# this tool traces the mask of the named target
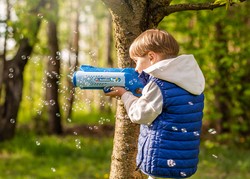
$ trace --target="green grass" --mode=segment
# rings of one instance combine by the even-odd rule
[[[112,146],[112,139],[108,138],[86,138],[75,136],[58,137],[54,136],[46,136],[36,137],[30,134],[22,135],[18,135],[14,140],[8,142],[0,143],[0,179],[47,179],[51,178],[70,179],[81,179],[108,178]]]
[[[218,146],[210,149],[203,147],[201,150],[199,167],[197,173],[190,179],[245,179],[250,178],[250,170],[249,172],[250,164],[250,151],[246,149],[242,149],[235,147],[222,146]]]
[[[115,116],[115,114],[111,112],[110,113],[104,112],[100,112],[96,111],[93,109],[94,111],[89,112],[81,111],[73,112],[72,115],[72,122],[75,124],[82,124],[82,123],[91,125],[90,124],[94,125],[98,124],[102,125],[103,123],[108,124],[114,124]]]
[[[13,140],[0,143],[0,178],[3,179],[72,179],[103,179],[108,178],[109,174],[112,148],[112,138],[99,138],[72,136],[59,137],[57,136],[36,136],[30,133],[23,133],[18,132],[16,136]],[[200,156],[200,161],[198,171],[189,179],[245,179],[250,178],[250,152],[249,150],[236,147],[231,147],[224,145],[220,145],[207,140],[201,145]]]

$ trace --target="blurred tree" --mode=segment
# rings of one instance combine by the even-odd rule
[[[47,74],[46,72],[47,77],[46,94],[47,107],[49,126],[49,133],[54,134],[61,134],[62,132],[61,116],[58,97],[59,97],[59,88],[60,72],[61,54],[59,50],[58,37],[57,39],[58,33],[57,35],[58,9],[58,4],[57,0],[49,0],[48,5],[48,11],[50,12],[51,18],[49,19],[48,26],[48,34],[47,32],[48,40],[48,45],[50,53],[47,65]]]
[[[249,56],[250,52],[248,47],[250,43],[250,37],[248,31],[250,30],[249,21],[250,16],[247,10],[250,8],[250,4],[247,0],[242,7],[239,3],[235,8],[230,8],[226,11],[223,9],[217,9],[210,13],[206,11],[201,11],[194,13],[189,12],[177,13],[163,20],[161,24],[161,28],[165,28],[170,31],[174,31],[175,35],[181,43],[181,49],[187,53],[193,53],[197,58],[206,77],[206,88],[205,92],[206,98],[206,103],[204,113],[204,129],[212,128],[216,129],[218,139],[226,140],[232,142],[240,142],[241,144],[248,145],[250,128],[249,121],[250,116],[248,110],[250,106],[249,100],[249,72],[248,65],[250,62]],[[182,19],[182,23],[178,23],[178,19]],[[205,135],[207,130],[203,130]]]
[[[8,27],[9,27],[7,22],[10,20],[10,4],[9,0],[6,0],[6,19],[0,22],[1,23],[5,25],[5,32],[3,36],[4,36],[3,51],[1,55],[0,53],[0,75],[1,73],[0,78],[0,100],[1,98],[2,91],[1,88],[2,90],[3,81],[3,77],[4,67],[6,60],[7,43],[8,35]]]
[[[36,1],[28,2],[27,5],[28,13],[22,15],[18,17],[23,20],[25,20],[21,18],[29,18],[29,21],[25,21],[25,23],[20,23],[20,21],[16,22],[16,31],[12,32],[15,33],[21,29],[23,33],[15,36],[19,38],[18,43],[18,48],[16,53],[11,60],[6,60],[6,57],[3,58],[4,62],[3,63],[3,76],[0,77],[3,78],[3,83],[1,91],[0,108],[0,141],[12,138],[14,136],[15,132],[16,123],[19,106],[22,98],[23,80],[23,74],[24,68],[28,61],[33,49],[33,46],[36,40],[36,36],[38,32],[41,21],[35,16],[27,17],[31,14],[38,14],[39,12],[44,6],[46,2],[45,0],[40,0]]]
[[[68,62],[69,68],[69,74],[71,70],[72,71],[75,71],[79,63],[79,56],[78,58],[79,53],[79,49],[80,33],[80,19],[79,21],[80,15],[80,0],[77,1],[71,4],[71,7],[74,12],[74,16],[73,20],[74,24],[73,34],[69,44],[70,44],[70,48],[69,64]],[[69,89],[69,95],[67,99],[68,101],[68,103],[66,111],[66,119],[70,119],[71,118],[73,102],[74,102],[74,97],[75,89],[73,86],[71,78],[67,78],[67,81]]]
[[[226,4],[224,3],[189,3],[171,4],[172,1],[165,0],[151,1],[142,0],[138,1],[112,0],[102,0],[110,10],[115,26],[115,36],[118,59],[118,66],[123,68],[126,67],[133,66],[133,63],[129,56],[128,52],[129,46],[136,37],[143,31],[149,28],[156,28],[160,22],[164,17],[176,12],[192,10],[198,10],[213,9]],[[143,178],[142,174],[135,170],[136,168],[135,159],[137,144],[138,131],[138,125],[131,123],[121,102],[118,103],[115,131],[114,146],[112,156],[110,178]]]

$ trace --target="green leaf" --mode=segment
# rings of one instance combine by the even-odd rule
[[[217,6],[217,4],[222,5],[226,4],[228,1],[229,0],[214,0],[216,1],[212,4],[216,4]]]

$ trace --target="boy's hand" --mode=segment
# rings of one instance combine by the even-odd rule
[[[128,91],[124,88],[122,87],[111,87],[110,89],[111,91],[107,93],[105,93],[106,96],[115,97],[120,97],[126,92]]]

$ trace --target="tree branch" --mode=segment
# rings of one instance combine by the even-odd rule
[[[165,16],[175,12],[178,12],[192,10],[212,10],[219,7],[225,6],[225,4],[222,5],[218,4],[214,4],[213,2],[210,2],[206,3],[188,3],[172,5],[168,6],[164,8],[165,10],[164,9],[165,13]],[[231,7],[234,4],[236,3],[231,3]],[[241,0],[241,2],[247,1],[245,0]]]

